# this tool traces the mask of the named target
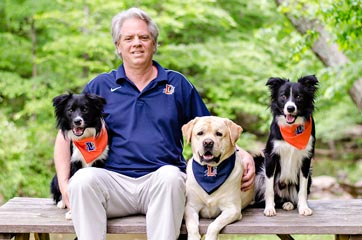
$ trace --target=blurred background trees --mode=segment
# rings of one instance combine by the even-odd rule
[[[361,106],[362,0],[277,0],[273,1],[263,0],[254,1],[240,0],[169,0],[165,1],[145,0],[102,1],[98,0],[2,0],[0,4],[0,189],[0,202],[13,196],[49,196],[49,182],[54,173],[53,160],[53,145],[56,132],[51,98],[68,91],[80,92],[85,84],[96,75],[118,67],[121,62],[115,54],[110,32],[111,18],[120,11],[133,6],[141,7],[152,16],[160,28],[159,48],[155,57],[163,66],[182,72],[198,89],[213,114],[230,118],[242,125],[245,131],[238,144],[252,152],[262,150],[268,131],[271,116],[268,108],[269,94],[265,84],[269,77],[284,77],[294,81],[303,75],[315,74],[321,82],[316,102],[317,108],[315,115],[318,141],[316,159],[333,159],[330,169],[335,170],[342,166],[355,173],[351,177],[361,175],[362,115],[360,111]]]

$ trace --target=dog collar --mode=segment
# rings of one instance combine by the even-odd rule
[[[192,170],[196,180],[201,187],[210,195],[220,187],[226,180],[229,176],[233,169],[235,164],[235,151],[229,158],[221,162],[218,166],[214,167],[206,165],[200,165],[197,161],[193,160],[192,165]]]
[[[300,150],[305,149],[309,141],[311,135],[313,122],[312,124],[312,117],[310,117],[309,121],[305,121],[304,124],[294,124],[290,126],[282,126],[284,127],[279,126],[283,139],[290,144]]]
[[[107,146],[108,142],[108,135],[107,131],[105,127],[103,127],[99,135],[98,136],[86,138],[78,141],[73,141],[73,143],[78,149],[81,153],[85,160],[87,164],[89,164],[95,160],[103,153]]]

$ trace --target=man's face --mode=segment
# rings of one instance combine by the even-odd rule
[[[155,43],[148,29],[146,22],[140,19],[136,18],[132,18],[125,21],[121,28],[121,36],[117,44],[117,51],[121,54],[124,64],[126,65],[135,67],[144,65],[152,61],[153,55],[156,49]]]

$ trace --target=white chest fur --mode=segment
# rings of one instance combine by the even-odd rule
[[[273,142],[274,145],[273,150],[274,153],[279,155],[280,157],[281,172],[280,173],[280,180],[286,183],[291,183],[295,184],[298,183],[298,178],[302,163],[304,159],[310,157],[312,148],[312,144],[314,140],[312,136],[311,136],[307,145],[305,149],[300,150],[291,145],[283,140],[278,140]]]

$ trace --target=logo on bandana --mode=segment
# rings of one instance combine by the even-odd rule
[[[202,165],[193,159],[192,164],[192,170],[195,178],[199,185],[204,189],[206,193],[211,194],[219,188],[227,179],[233,170],[235,165],[236,153],[233,153],[229,158],[224,160],[216,167],[206,165]]]
[[[87,142],[85,143],[86,147],[86,150],[89,152],[93,151],[97,148],[96,147],[94,142]]]
[[[296,135],[298,135],[304,132],[304,125],[299,125],[296,129]]]
[[[207,166],[207,170],[205,170],[205,175],[203,176],[211,177],[215,177],[217,174],[217,167]]]
[[[307,146],[312,133],[313,124],[313,120],[311,116],[309,120],[310,121],[305,121],[304,124],[299,125],[295,124],[294,124],[290,126],[279,126],[280,131],[284,141],[295,147],[300,150],[306,148]]]
[[[166,85],[164,89],[163,88],[163,93],[167,94],[168,95],[172,95],[174,93],[175,87],[171,85],[167,84]]]
[[[103,152],[107,149],[108,141],[108,135],[107,131],[105,127],[104,126],[98,136],[93,136],[77,141],[73,141],[74,146],[79,150],[87,164],[90,164],[100,156],[101,156]]]

